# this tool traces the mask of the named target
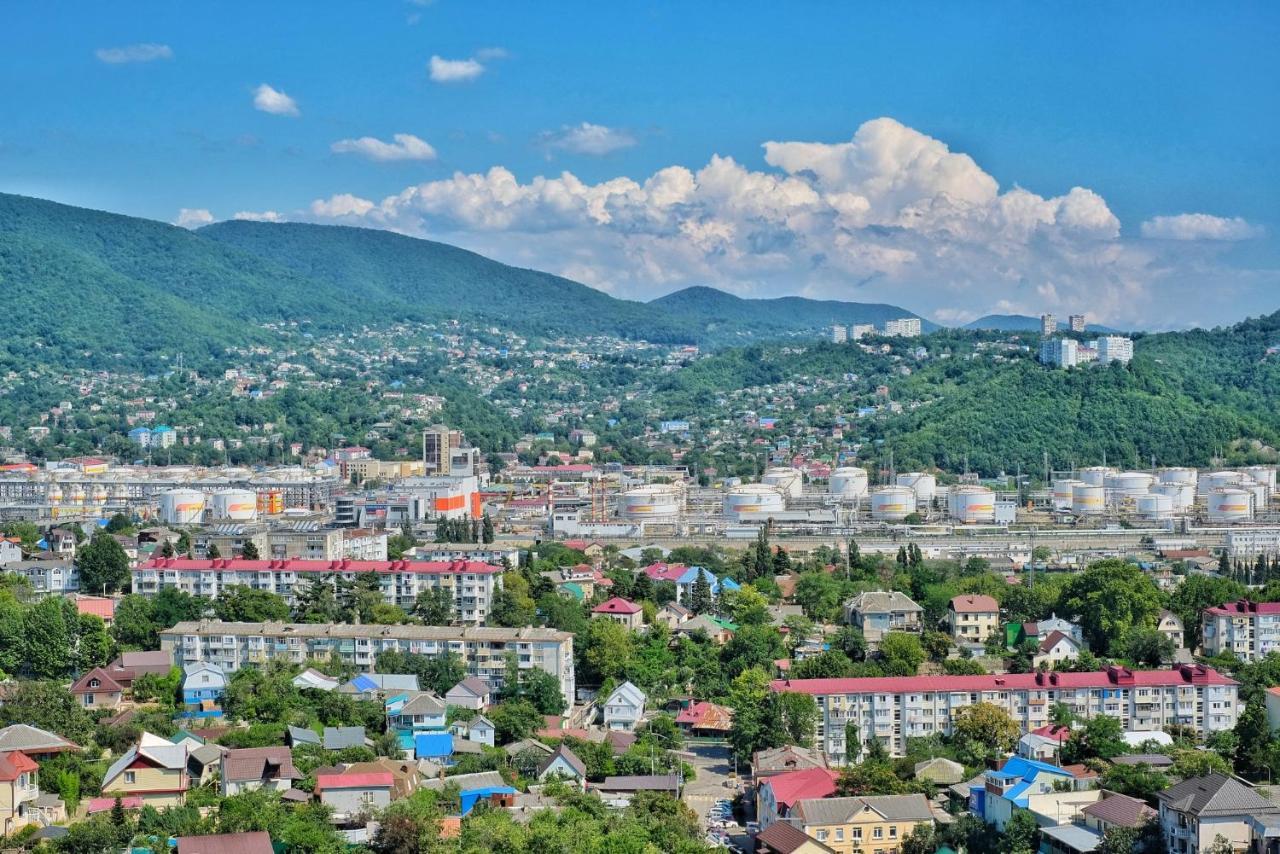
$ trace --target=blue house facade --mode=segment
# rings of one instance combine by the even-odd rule
[[[181,716],[191,718],[217,718],[223,715],[221,706],[227,684],[226,674],[218,665],[207,662],[195,662],[185,667],[182,689],[184,711]]]

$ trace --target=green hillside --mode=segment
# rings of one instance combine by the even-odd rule
[[[812,300],[794,296],[765,299],[745,299],[710,287],[696,286],[671,293],[648,303],[677,317],[685,318],[705,336],[721,341],[774,338],[790,334],[826,332],[834,324],[848,325],[858,323],[882,324],[887,320],[918,316],[910,311],[888,304]],[[922,326],[926,332],[938,328],[935,324],[923,320]]]

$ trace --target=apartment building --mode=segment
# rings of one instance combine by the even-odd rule
[[[497,692],[504,682],[506,653],[515,653],[520,669],[540,668],[558,678],[565,699],[571,706],[575,698],[573,634],[544,628],[448,627],[405,625],[298,624],[274,623],[231,623],[205,620],[180,623],[160,633],[161,649],[169,653],[178,667],[201,660],[219,664],[228,675],[243,666],[256,665],[277,658],[300,664],[310,659],[337,659],[365,670],[374,666],[378,652],[389,650],[432,656],[458,654],[469,675],[481,678]]]
[[[487,619],[502,571],[501,567],[481,563],[451,562],[320,560],[274,560],[155,558],[132,569],[133,592],[152,596],[163,589],[173,587],[191,594],[212,598],[228,587],[240,585],[276,593],[292,604],[300,587],[317,580],[335,582],[339,578],[350,581],[369,573],[377,574],[384,601],[407,609],[412,607],[420,593],[436,589],[449,590],[454,602],[454,622],[480,625]]]
[[[1259,527],[1257,528],[1243,528],[1229,531],[1225,534],[1224,545],[1229,556],[1236,559],[1255,558],[1260,554],[1270,556],[1280,554],[1280,527]]]
[[[1228,652],[1245,662],[1255,661],[1274,651],[1280,651],[1280,603],[1257,603],[1245,598],[1237,601],[1205,609],[1202,613],[1202,648],[1206,657]]]
[[[906,739],[950,732],[952,718],[958,710],[980,702],[995,704],[1005,710],[1027,731],[1048,725],[1051,706],[1064,702],[1078,717],[1087,718],[1103,714],[1118,718],[1126,731],[1159,732],[1169,725],[1189,726],[1202,735],[1233,728],[1237,719],[1238,683],[1203,665],[1181,665],[1167,670],[1137,671],[1115,665],[1087,673],[1036,673],[970,676],[927,676],[778,680],[771,684],[774,692],[800,692],[815,696],[820,712],[816,735],[827,756],[838,763],[855,759],[871,737],[880,740],[893,757],[904,755]],[[861,744],[846,745],[847,725],[856,725]]]
[[[922,332],[922,324],[920,318],[903,318],[885,321],[883,333],[886,337],[919,337]]]

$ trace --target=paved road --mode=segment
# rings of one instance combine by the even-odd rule
[[[738,789],[724,786],[725,781],[729,780],[733,772],[733,762],[727,747],[718,745],[692,745],[685,759],[696,769],[697,778],[687,783],[683,795],[684,802],[697,814],[702,826],[706,828],[708,811],[717,799],[732,799],[739,793]]]

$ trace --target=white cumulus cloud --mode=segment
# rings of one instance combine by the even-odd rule
[[[169,45],[154,43],[139,43],[126,46],[96,49],[95,54],[96,58],[103,63],[110,64],[144,63],[159,60],[173,60],[174,54]]]
[[[474,80],[484,73],[485,67],[480,61],[474,58],[458,59],[446,59],[434,54],[430,59],[428,65],[430,79],[435,82],[442,83],[450,83]]]
[[[238,211],[231,217],[235,220],[269,222],[281,222],[286,221],[286,216],[274,210],[258,211]]]
[[[1193,241],[1237,241],[1261,237],[1265,231],[1259,226],[1254,225],[1239,217],[1226,218],[1202,213],[1186,213],[1172,216],[1157,216],[1140,224],[1143,237],[1164,240]]]
[[[295,117],[300,116],[300,111],[295,100],[282,91],[278,90],[263,82],[254,91],[254,106],[257,110],[276,115]]]
[[[328,200],[314,200],[310,206],[310,211],[313,216],[324,218],[362,217],[370,212],[375,206],[373,202],[348,193],[334,194]]]
[[[357,154],[376,161],[433,160],[437,158],[437,152],[430,144],[412,134],[402,133],[393,135],[393,142],[386,142],[373,137],[367,136],[356,139],[345,139],[334,142],[331,146],[332,152]]]
[[[544,132],[539,139],[546,147],[582,154],[600,156],[637,145],[637,139],[627,131],[586,122],[573,126],[566,126],[557,131]]]
[[[208,209],[181,208],[173,224],[185,228],[194,229],[214,222],[215,218]]]

